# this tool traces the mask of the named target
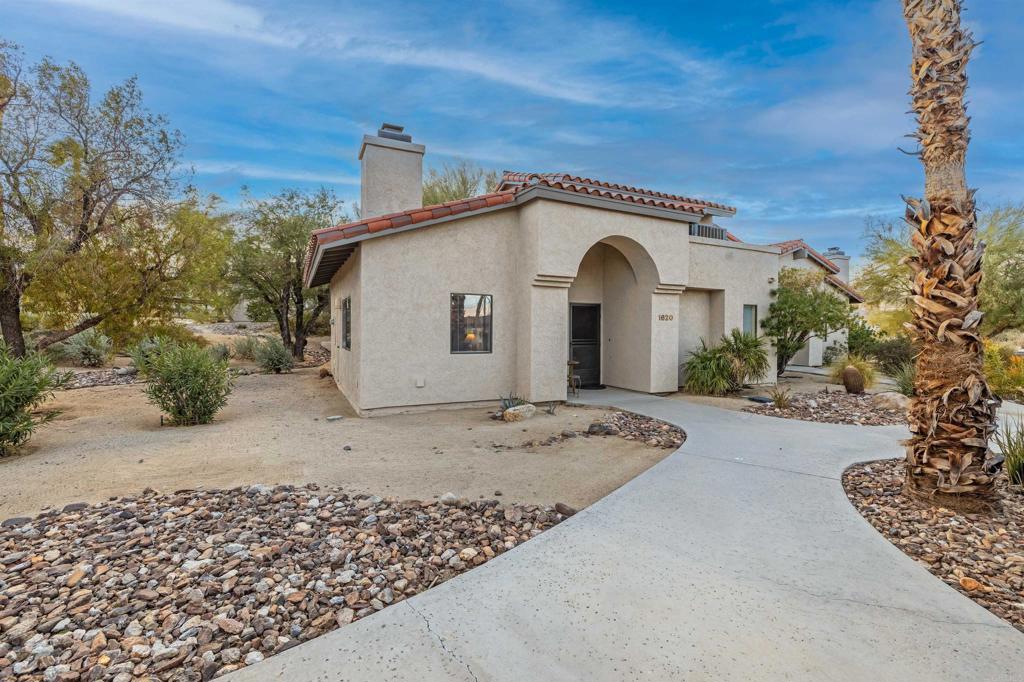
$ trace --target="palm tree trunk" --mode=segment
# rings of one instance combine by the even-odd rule
[[[909,415],[911,438],[907,441],[905,493],[916,499],[961,510],[979,510],[993,507],[998,501],[993,475],[986,470],[989,436],[994,432],[997,400],[993,398],[983,375],[983,351],[978,328],[983,314],[977,309],[983,245],[976,242],[974,191],[967,188],[964,166],[969,137],[965,100],[967,84],[966,67],[974,45],[971,33],[960,25],[961,0],[904,0],[904,13],[913,46],[911,94],[919,128],[916,134],[925,171],[925,200],[908,200],[907,221],[914,227],[911,240],[916,252],[906,260],[913,271],[910,329],[922,349],[917,361],[917,378]]]

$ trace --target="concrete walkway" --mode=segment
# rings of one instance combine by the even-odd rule
[[[567,521],[513,551],[429,591],[230,676],[232,682],[248,680],[443,680],[537,682],[569,680],[805,681],[1020,680],[1024,664],[1024,635],[936,579],[877,534],[847,502],[839,478],[852,462],[900,455],[904,427],[856,427],[818,424],[750,415],[676,400],[612,390],[585,393],[580,402],[620,407],[675,423],[687,430],[688,440],[675,454]]]

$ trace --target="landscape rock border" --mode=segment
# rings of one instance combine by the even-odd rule
[[[878,395],[864,394],[850,394],[845,392],[826,389],[816,393],[797,393],[790,396],[790,405],[784,408],[777,407],[773,402],[744,408],[742,411],[761,415],[824,423],[873,426],[906,424],[906,409],[896,409],[891,405],[891,394],[884,394],[886,400],[879,399]]]
[[[1009,485],[1004,474],[997,481],[1003,496],[1003,509],[992,514],[961,514],[948,509],[923,507],[901,494],[905,467],[903,459],[870,461],[852,466],[844,472],[842,480],[847,495],[853,505],[875,529],[894,545],[927,568],[935,576],[1024,632],[1024,490]]]
[[[562,505],[562,512],[534,505],[502,505],[496,500],[467,501],[450,494],[432,502],[347,494],[343,489],[309,485],[300,487],[255,485],[227,490],[184,490],[165,495],[152,490],[98,504],[77,503],[27,519],[10,520],[0,530],[0,680],[57,682],[148,679],[200,681],[243,667],[403,600],[497,556],[553,526],[575,511]]]

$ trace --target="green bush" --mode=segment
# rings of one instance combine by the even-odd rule
[[[225,404],[233,386],[226,361],[214,359],[205,349],[193,344],[178,344],[169,342],[153,350],[145,360],[145,374],[149,382],[145,390],[150,402],[158,406],[176,425],[192,425],[209,423]]]
[[[76,365],[86,367],[101,367],[112,357],[112,342],[110,338],[104,335],[95,328],[92,328],[81,332],[60,343],[55,345],[54,354],[63,359]]]
[[[1013,348],[986,339],[983,343],[984,351],[984,370],[986,379],[993,393],[1005,400],[1019,400],[1024,399],[1024,357],[1018,356],[1014,354]]]
[[[247,360],[255,360],[257,350],[260,343],[258,337],[248,335],[233,341],[233,350],[236,358]]]
[[[501,408],[503,411],[510,408],[527,404],[526,400],[513,392],[510,392],[508,396],[499,396],[500,404]]]
[[[757,382],[763,380],[769,369],[768,354],[764,346],[762,339],[753,334],[745,334],[737,329],[733,329],[730,335],[722,337],[719,347],[729,360],[731,367],[731,390],[739,390],[746,382]]]
[[[57,371],[43,354],[31,352],[20,358],[15,357],[9,351],[6,345],[0,342],[0,455],[5,455],[29,439],[37,427],[53,419],[59,413],[53,410],[40,412],[37,408],[53,395],[53,391],[66,385],[72,374]]]
[[[838,341],[834,341],[833,343],[824,349],[822,358],[825,365],[829,365],[849,353],[848,347],[845,343]]]
[[[914,363],[915,350],[909,337],[901,335],[885,337],[877,341],[869,356],[873,358],[883,373],[891,376],[903,366]]]
[[[231,350],[227,344],[221,343],[207,347],[206,349],[213,359],[225,362],[229,361],[232,357]]]
[[[848,328],[848,334],[846,348],[848,353],[866,357],[872,356],[880,340],[878,332],[862,318],[856,315],[851,318]]]
[[[877,371],[873,362],[865,357],[854,354],[849,354],[838,359],[829,366],[831,382],[843,384],[842,374],[844,369],[848,366],[853,366],[859,371],[864,380],[864,388],[870,388],[875,384]]]
[[[290,371],[294,365],[294,360],[290,352],[280,339],[274,338],[265,340],[257,346],[255,353],[255,362],[266,372],[280,373]]]
[[[732,363],[720,347],[709,348],[701,338],[701,348],[691,353],[689,358],[685,364],[685,375],[684,387],[686,391],[699,395],[723,395],[732,388]]]
[[[1019,418],[1016,423],[1009,422],[1000,430],[996,432],[994,439],[997,446],[1004,457],[1004,466],[1010,483],[1016,485],[1024,485],[1024,418]]]
[[[129,350],[129,355],[132,359],[134,365],[142,376],[147,375],[153,359],[158,355],[173,346],[175,342],[163,336],[145,337]]]
[[[911,397],[914,395],[914,384],[916,377],[916,367],[914,363],[910,362],[901,366],[895,371],[890,373],[891,377],[895,380],[897,386],[897,390],[904,395]]]

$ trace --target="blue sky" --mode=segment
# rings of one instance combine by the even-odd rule
[[[521,0],[510,2],[351,3],[307,0],[0,0],[0,37],[20,43],[32,61],[44,55],[81,64],[100,88],[137,74],[151,109],[166,114],[187,137],[185,161],[195,169],[194,184],[237,205],[242,184],[258,197],[285,187],[331,186],[344,200],[358,199],[358,141],[384,121],[401,123],[427,150],[428,166],[463,157],[498,170],[562,171],[727,202],[740,210],[726,225],[746,240],[764,242],[803,236],[821,249],[836,244],[858,254],[865,216],[896,216],[902,212],[900,194],[917,194],[923,183],[919,163],[897,150],[913,127],[907,94],[909,47],[898,0],[760,0],[597,3]],[[983,205],[1024,200],[1024,77],[1024,15],[1019,0],[973,0],[966,15],[982,45],[972,61],[970,108],[974,121],[968,173]]]

